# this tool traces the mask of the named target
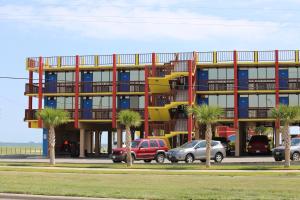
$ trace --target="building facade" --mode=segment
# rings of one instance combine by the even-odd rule
[[[118,122],[117,116],[120,110],[127,109],[135,110],[141,114],[143,121],[142,125],[131,133],[137,137],[157,137],[165,139],[170,147],[175,147],[187,141],[204,137],[204,128],[196,124],[191,117],[186,116],[185,107],[189,105],[200,104],[217,105],[224,109],[224,116],[218,122],[218,126],[227,127],[235,131],[235,155],[239,156],[246,152],[247,133],[260,125],[272,127],[274,131],[274,146],[279,144],[279,123],[271,117],[270,110],[280,104],[295,105],[300,105],[300,67],[298,50],[276,50],[274,51],[224,51],[202,52],[165,53],[99,55],[79,56],[32,57],[26,59],[26,67],[29,73],[29,79],[25,89],[25,94],[28,98],[28,108],[25,112],[25,120],[30,128],[43,128],[42,121],[35,116],[36,111],[46,106],[66,110],[70,113],[71,119],[69,123],[60,127],[56,131],[56,154],[63,153],[65,141],[70,142],[78,146],[79,156],[98,155],[101,147],[101,134],[107,134],[107,150],[110,154],[113,145],[122,146],[122,136],[124,128]],[[47,154],[47,130],[43,129],[43,146],[44,154]]]

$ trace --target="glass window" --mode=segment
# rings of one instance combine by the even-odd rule
[[[217,79],[218,77],[217,73],[218,75],[218,73],[216,68],[211,68],[213,69],[209,69],[208,72],[208,78],[211,79]]]
[[[138,81],[139,79],[139,74],[137,70],[133,70],[135,71],[131,70],[130,73],[130,81]]]
[[[139,97],[137,96],[130,96],[130,108],[136,109],[139,108]]]
[[[257,79],[257,68],[249,68],[248,72],[249,70],[248,74],[249,72],[249,79]]]
[[[209,105],[212,105],[217,106],[218,104],[218,100],[217,95],[209,95],[208,99],[209,103],[208,101]]]
[[[296,94],[290,94],[289,97],[289,105],[294,106],[298,106],[298,95]]]
[[[200,148],[205,148],[206,146],[206,141],[201,141],[197,146]]]
[[[159,143],[160,147],[165,147],[165,144],[163,140],[159,140]]]
[[[105,96],[101,98],[102,102],[101,100],[102,106],[102,108],[110,108],[110,106],[109,97],[107,96]]]
[[[102,81],[105,82],[110,81],[110,72],[108,71],[102,71]]]
[[[158,147],[158,145],[156,141],[157,140],[150,140],[150,147]]]
[[[234,106],[234,96],[232,95],[227,95],[227,108],[233,108]]]
[[[258,79],[265,79],[266,77],[266,68],[258,68]]]
[[[249,107],[258,107],[258,96],[256,95],[249,95]]]
[[[93,109],[100,109],[101,107],[101,97],[93,97]]]
[[[266,95],[258,95],[259,97],[259,107],[266,107],[267,106],[266,101]]]
[[[65,102],[64,102],[65,98],[63,97],[57,97],[57,109],[64,109],[65,108],[65,104],[64,106]]]
[[[289,67],[288,70],[288,77],[291,78],[297,78],[297,68],[293,67]]]
[[[234,70],[230,68],[230,69],[225,70],[227,71],[227,79],[234,79]]]
[[[148,141],[145,141],[141,143],[140,148],[148,148],[149,146]]]
[[[274,79],[275,77],[275,68],[267,68],[267,71],[266,78],[270,79]]]
[[[66,72],[66,76],[65,80],[68,82],[72,82],[75,81],[74,72]]]
[[[65,109],[73,109],[73,97],[65,97]]]
[[[144,70],[140,70],[139,73],[139,79],[140,81],[144,81],[145,79],[145,74]]]
[[[218,71],[218,79],[226,79],[226,69],[222,68],[219,68]]]
[[[218,105],[222,108],[226,108],[226,95],[219,95],[218,98]]]
[[[93,78],[94,82],[101,82],[101,71],[94,71],[93,74]]]
[[[57,75],[57,82],[65,82],[66,81],[65,74],[66,76],[65,72],[58,72]]]
[[[267,107],[275,107],[275,95],[267,95]]]
[[[145,97],[144,96],[140,96],[139,99],[139,108],[144,108],[145,104]]]

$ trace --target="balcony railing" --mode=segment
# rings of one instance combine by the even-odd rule
[[[79,85],[79,92],[82,93],[99,93],[112,92],[112,82],[80,82]],[[43,83],[43,93],[75,93],[75,82],[53,82],[51,83]],[[128,82],[118,82],[117,87],[117,92],[144,92],[145,86],[144,82],[142,81],[132,81]],[[25,89],[25,94],[37,94],[38,92],[38,83],[34,83],[31,85],[27,83]]]
[[[233,51],[217,51],[213,52],[197,52],[194,55],[194,52],[165,53],[156,53],[156,64],[168,63],[175,60],[196,60],[197,64],[218,63],[232,63],[234,59],[233,58]],[[275,51],[237,51],[237,61],[240,62],[256,63],[261,62],[275,62]],[[117,65],[126,65],[130,66],[141,65],[152,65],[152,53],[147,53],[145,54],[117,54],[116,57]],[[90,67],[113,66],[113,55],[84,55],[79,57],[79,65],[85,67]],[[76,62],[76,56],[56,56],[52,57],[44,57],[42,58],[45,68],[58,68],[75,67]],[[278,55],[279,59],[279,62],[299,62],[299,50],[280,50]],[[27,68],[39,68],[39,57],[31,57],[27,59]]]
[[[108,120],[112,119],[112,109],[79,109],[78,116],[79,114],[79,119],[88,120],[92,119],[95,120]],[[25,120],[37,120],[36,113],[39,110],[35,109],[31,109],[33,110],[26,109],[25,112]],[[68,112],[69,112],[70,118],[70,119],[74,119],[74,115],[75,111],[74,109],[63,109]],[[140,113],[141,117],[144,118],[144,109],[129,109]],[[121,111],[120,109],[117,109],[117,113]]]
[[[245,118],[271,118],[272,116],[271,117],[271,112],[272,108],[271,107],[269,108],[249,108],[248,111],[248,117]],[[239,117],[242,118],[244,117]]]

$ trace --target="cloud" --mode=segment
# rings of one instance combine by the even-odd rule
[[[201,7],[205,1],[191,1],[191,6],[182,6],[182,1],[176,0],[169,1],[157,0],[148,0],[142,1],[132,0],[100,1],[92,0],[87,2],[80,0],[70,3],[60,4],[59,1],[49,1],[38,2],[31,4],[18,4],[4,5],[0,6],[0,19],[15,22],[32,29],[40,28],[72,32],[85,37],[100,39],[126,39],[142,41],[150,41],[160,39],[170,39],[186,41],[201,41],[215,38],[217,39],[234,38],[240,41],[248,41],[251,39],[257,42],[273,38],[274,39],[278,38],[286,32],[290,35],[296,35],[293,31],[287,30],[282,30],[282,24],[275,21],[242,19],[238,16],[229,18],[227,17],[209,14],[193,9],[193,3],[197,2],[196,6]],[[253,1],[256,5],[258,1]]]

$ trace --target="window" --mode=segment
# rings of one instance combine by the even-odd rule
[[[222,68],[218,69],[218,79],[226,79],[226,69]]]
[[[209,105],[214,105],[214,106],[218,105],[218,102],[217,95],[209,95],[208,101],[209,99]]]
[[[258,68],[258,79],[265,79],[266,77],[266,68]]]
[[[227,79],[234,79],[234,70],[232,69],[227,69]]]
[[[275,107],[275,95],[267,95],[267,107]]]
[[[289,97],[289,105],[294,106],[298,106],[298,95],[296,94],[290,94]]]
[[[101,97],[93,97],[93,109],[100,109],[101,107]]]
[[[111,71],[102,71],[102,80],[103,82],[107,82],[110,81],[110,74],[113,74],[109,72]]]
[[[58,72],[57,75],[57,82],[65,82],[66,80],[65,74],[66,76],[65,72]]]
[[[65,98],[63,97],[57,97],[57,109],[64,109],[65,107],[65,101],[64,103]]]
[[[130,81],[138,81],[139,79],[139,71],[135,70],[133,72],[131,69],[130,74]]]
[[[234,96],[232,95],[227,95],[226,99],[227,97],[227,108],[233,108],[234,106]]]
[[[145,79],[145,74],[144,70],[140,70],[139,73],[139,79],[140,81],[144,81]]]
[[[165,142],[163,140],[159,140],[159,143],[160,147],[165,147]]]
[[[140,148],[148,148],[149,146],[148,141],[145,141],[141,143]]]
[[[156,141],[157,140],[150,140],[150,147],[158,147],[158,145]]]
[[[139,108],[142,108],[140,109],[144,108],[145,104],[145,97],[144,96],[140,96],[139,99]]]
[[[249,68],[249,79],[257,79],[257,68]]]
[[[66,79],[65,77],[66,82],[74,82],[75,81],[74,72],[66,72]]]
[[[249,95],[249,107],[258,107],[258,96],[256,95]]]
[[[198,145],[197,144],[198,148],[205,148],[206,146],[206,141],[201,141]]]
[[[226,95],[219,95],[218,98],[218,104],[221,108],[225,108],[226,106]]]
[[[212,141],[211,146],[215,146],[220,143],[217,141]]]
[[[275,68],[267,68],[267,71],[266,78],[270,79],[268,78],[273,79],[275,78]]]
[[[139,97],[137,96],[130,96],[130,108],[135,109],[139,108]]]
[[[259,107],[266,107],[267,105],[266,99],[266,95],[258,95],[259,97]]]
[[[217,79],[218,77],[218,72],[216,68],[212,68],[214,69],[209,69],[208,72],[208,78],[211,79]]]
[[[93,74],[93,78],[95,82],[101,82],[101,71],[94,71]]]
[[[297,68],[293,67],[289,67],[288,70],[288,77],[291,78],[297,78]]]

